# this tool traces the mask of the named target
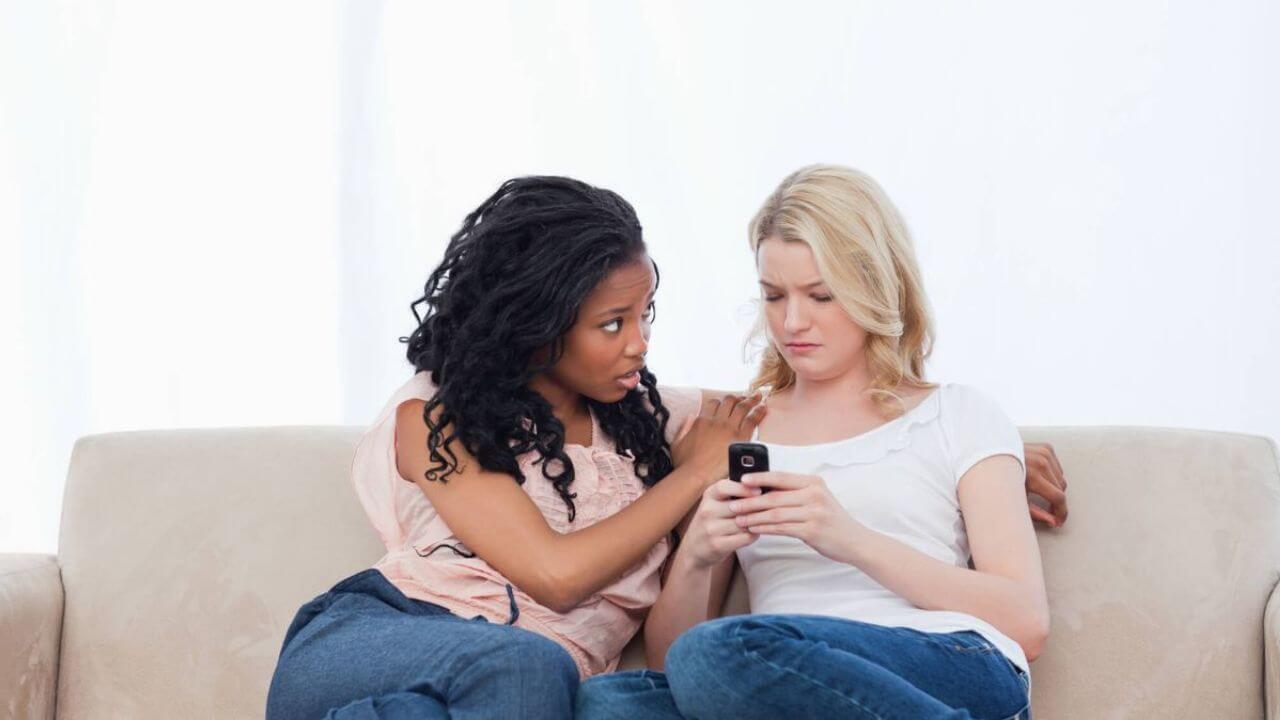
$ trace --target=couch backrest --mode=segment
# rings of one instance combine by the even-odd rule
[[[262,718],[267,688],[286,628],[298,607],[342,577],[372,564],[382,555],[383,546],[365,519],[348,479],[358,428],[286,427],[133,432],[84,437],[74,447],[64,502],[58,554],[66,594],[57,709],[58,718]]]
[[[359,428],[278,428],[138,432],[85,437],[75,446],[65,495],[59,553],[66,598],[58,699],[58,717],[260,717],[283,633],[299,605],[382,556],[382,546],[364,518],[346,477]],[[1259,717],[1263,713],[1261,615],[1280,568],[1280,478],[1274,445],[1263,438],[1206,432],[1129,428],[1034,428],[1023,431],[1028,439],[1054,442],[1068,475],[1071,518],[1063,529],[1039,531],[1053,616],[1050,647],[1032,667],[1036,718]],[[745,611],[745,590],[739,577],[728,609]]]

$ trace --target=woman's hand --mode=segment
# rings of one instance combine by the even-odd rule
[[[693,420],[690,428],[672,450],[674,465],[679,468],[690,466],[710,482],[728,475],[728,447],[731,443],[750,439],[756,427],[765,416],[766,406],[762,404],[762,396],[758,392],[746,398],[736,395],[727,395],[722,398],[708,398],[702,404],[699,415]]]
[[[760,488],[752,488],[728,479],[722,479],[707,488],[680,545],[681,553],[689,553],[689,559],[699,567],[708,568],[716,565],[738,549],[748,545],[756,539],[756,535],[744,530],[735,520],[729,503],[738,499],[760,496]]]
[[[797,538],[828,558],[836,561],[850,563],[858,538],[868,529],[851,516],[832,494],[821,477],[781,472],[760,472],[743,475],[742,483],[750,489],[770,488],[771,492],[728,502],[727,507],[738,527],[754,535],[779,535]]]
[[[1029,511],[1033,520],[1042,522],[1053,528],[1059,527],[1067,520],[1068,512],[1066,495],[1067,483],[1061,464],[1052,445],[1045,443],[1024,443],[1024,455],[1026,463],[1025,487],[1028,498]],[[1043,498],[1048,505],[1048,509],[1043,508],[1031,500],[1035,496]]]

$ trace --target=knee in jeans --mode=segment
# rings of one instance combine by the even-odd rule
[[[501,661],[513,666],[505,669],[513,676],[521,678],[522,683],[532,680],[548,684],[562,684],[576,689],[579,676],[578,668],[566,650],[558,644],[548,638],[525,630],[514,634],[505,645]]]
[[[670,673],[686,675],[693,673],[703,673],[722,669],[732,657],[734,637],[742,620],[738,618],[725,618],[702,623],[691,628],[680,635],[670,647],[666,659],[666,665]]]
[[[803,640],[804,636],[798,629],[783,621],[745,618],[734,627],[732,633],[734,645],[742,650],[768,655],[770,650],[780,643],[787,643],[797,640]]]
[[[727,618],[703,623],[691,628],[677,638],[668,651],[665,664],[669,683],[678,703],[684,708],[686,703],[680,702],[682,696],[690,700],[692,695],[701,698],[708,697],[708,691],[733,685],[736,676],[735,649],[733,637],[739,619]]]
[[[700,716],[705,714],[752,717],[758,709],[754,696],[758,691],[763,671],[770,667],[780,644],[804,637],[795,628],[783,623],[747,616],[735,616],[701,624],[689,630],[673,643],[666,660],[669,682],[677,704],[685,714]]]

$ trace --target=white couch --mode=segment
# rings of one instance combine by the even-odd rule
[[[0,716],[11,718],[261,718],[266,691],[286,627],[300,604],[378,559],[384,551],[364,517],[347,479],[358,427],[282,427],[132,432],[82,437],[70,462],[57,555],[0,555]],[[1071,518],[1062,530],[1039,530],[1052,611],[1052,633],[1047,651],[1033,666],[1036,720],[1130,718],[1280,718],[1280,601],[1274,591],[1280,576],[1280,472],[1275,444],[1263,437],[1138,427],[1025,428],[1026,439],[1053,442],[1070,479]],[[740,577],[728,604],[735,613],[747,609]],[[638,643],[632,643],[624,666],[639,662]]]

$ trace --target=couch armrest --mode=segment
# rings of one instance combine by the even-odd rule
[[[1265,703],[1267,720],[1280,720],[1280,583],[1272,590],[1264,612],[1263,640],[1264,644]]]
[[[0,553],[0,644],[0,714],[7,718],[54,720],[64,598],[60,569],[54,556],[50,555]]]

